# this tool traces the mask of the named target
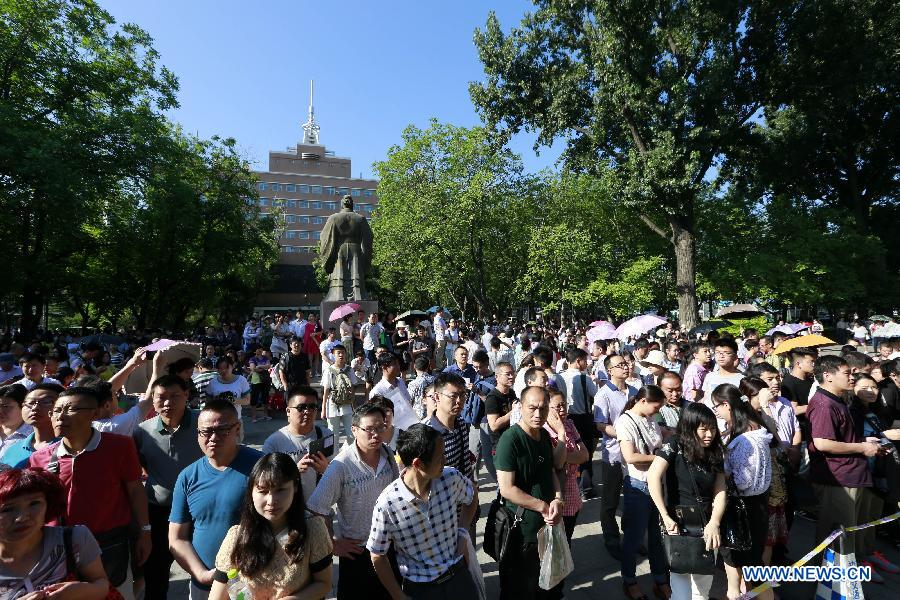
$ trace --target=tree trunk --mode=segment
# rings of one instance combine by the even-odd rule
[[[676,263],[676,292],[678,304],[680,326],[688,330],[696,326],[699,322],[695,278],[695,264],[696,240],[694,232],[676,219],[670,219],[670,225],[672,232],[671,242],[674,248]]]

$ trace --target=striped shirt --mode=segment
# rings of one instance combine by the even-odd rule
[[[424,419],[423,423],[441,433],[444,441],[444,448],[445,466],[455,468],[469,478],[473,478],[473,464],[469,457],[468,446],[468,438],[470,425],[461,417],[457,417],[455,425],[452,430],[446,428],[440,421],[434,412],[431,417]]]

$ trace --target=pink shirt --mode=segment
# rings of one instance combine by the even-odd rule
[[[706,376],[709,371],[707,368],[692,361],[685,370],[683,378],[683,397],[690,401],[697,401],[697,391],[701,390]]]

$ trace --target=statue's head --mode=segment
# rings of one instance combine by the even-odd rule
[[[342,199],[342,207],[344,208],[353,209],[353,201],[351,196],[349,195],[345,195]]]

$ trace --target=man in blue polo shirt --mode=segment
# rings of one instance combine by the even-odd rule
[[[210,399],[198,417],[198,441],[205,456],[188,466],[178,475],[173,492],[168,536],[170,548],[178,564],[191,575],[190,600],[206,600],[213,580],[215,557],[229,528],[238,523],[249,476],[254,465],[263,453],[238,443],[241,423],[233,404],[226,400]]]

